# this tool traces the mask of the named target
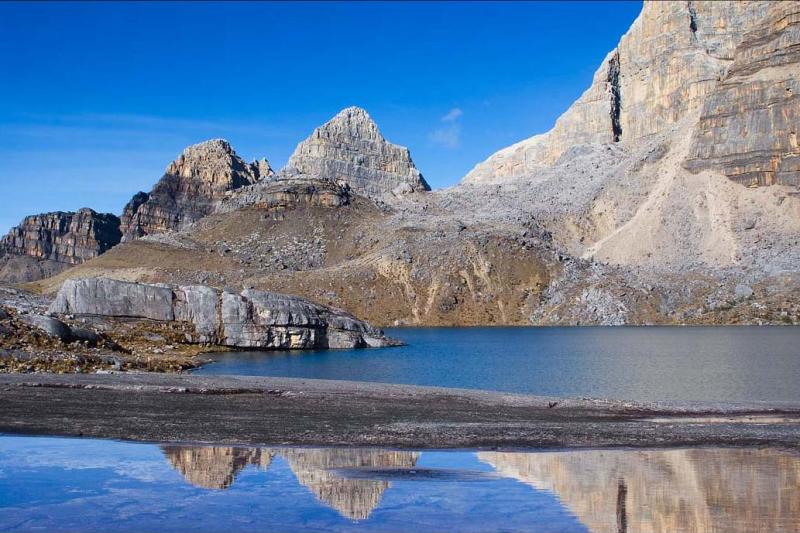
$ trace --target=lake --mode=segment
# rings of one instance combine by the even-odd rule
[[[606,450],[505,452],[489,451],[421,451],[360,448],[271,448],[149,444],[96,440],[0,435],[0,531],[181,531],[239,531],[466,532],[502,531],[513,532],[721,532],[732,533],[787,532],[800,530],[800,454],[770,449],[734,449]]]
[[[800,327],[640,327],[468,328],[396,328],[387,330],[387,334],[407,342],[406,346],[386,349],[289,352],[239,352],[216,355],[215,362],[195,371],[200,374],[234,374],[348,380],[481,389],[542,395],[574,397],[584,396],[636,400],[735,402],[800,402]]]

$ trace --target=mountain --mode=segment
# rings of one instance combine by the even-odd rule
[[[0,277],[9,281],[24,282],[53,275],[74,265],[80,264],[103,253],[120,242],[120,219],[112,214],[100,214],[86,207],[76,212],[52,212],[27,217],[0,240]]]
[[[248,165],[222,140],[190,147],[170,168],[151,193],[134,196],[121,221],[127,240],[99,257],[38,283],[35,287],[53,293],[65,279],[98,275],[137,282],[244,287],[294,294],[346,310],[377,325],[584,324],[634,324],[799,323],[800,319],[800,198],[796,133],[800,35],[800,2],[646,2],[639,17],[602,63],[585,93],[557,120],[552,130],[504,149],[477,166],[458,186],[431,192],[406,149],[389,143],[363,108],[346,108],[302,141],[284,169],[273,173],[268,165]]]
[[[247,164],[238,156],[226,140],[215,139],[187,147],[181,155],[168,166],[163,176],[150,193],[138,192],[123,210],[121,227],[124,241],[131,240],[150,234],[178,230],[213,212],[217,204],[228,192],[272,176],[273,172],[266,159]]]
[[[298,173],[325,180],[346,183],[355,193],[380,201],[390,195],[405,194],[416,191],[429,191],[430,187],[416,168],[407,148],[387,142],[380,132],[376,124],[364,109],[357,107],[350,107],[341,111],[328,122],[314,130],[310,137],[299,144],[289,159],[286,171],[290,173]]]
[[[772,140],[774,153],[797,153],[797,146],[791,147],[787,126],[793,124],[797,107],[794,75],[800,55],[797,23],[800,12],[797,2],[645,2],[641,14],[596,71],[591,85],[573,105],[557,120],[553,129],[502,150],[474,168],[463,180],[468,183],[502,180],[527,175],[538,168],[552,166],[571,146],[601,143],[637,143],[663,131],[693,113],[703,112],[700,121],[692,117],[692,126],[698,125],[692,158],[702,160],[717,157],[759,153],[754,165],[768,161],[771,155],[762,146],[776,128],[783,134]],[[725,145],[723,153],[713,154],[703,147],[715,143]],[[726,125],[751,127],[731,129],[731,138],[720,136]],[[779,108],[767,111],[776,100]],[[708,131],[717,127],[716,137]],[[736,116],[733,123],[725,122]],[[704,166],[697,161],[695,168]]]

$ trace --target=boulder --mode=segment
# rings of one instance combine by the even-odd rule
[[[194,333],[190,335],[190,342],[215,344],[239,348],[282,349],[349,348],[390,346],[398,343],[384,337],[380,330],[340,310],[316,304],[302,298],[271,292],[249,289],[237,293],[231,290],[222,291],[208,286],[187,286],[173,287],[126,282],[102,278],[66,280],[49,309],[52,314],[96,315],[113,317],[185,322],[194,325]]]
[[[22,315],[22,321],[31,326],[40,330],[50,337],[56,338],[67,344],[72,341],[72,332],[69,326],[60,320],[50,317],[39,315]]]

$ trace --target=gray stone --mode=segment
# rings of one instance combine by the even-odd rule
[[[283,349],[340,348],[374,347],[392,345],[393,341],[385,338],[380,330],[342,311],[316,304],[298,297],[251,289],[237,293],[232,290],[221,291],[207,286],[184,286],[175,288],[126,282],[102,278],[90,278],[65,281],[49,310],[53,314],[98,315],[114,317],[131,317],[165,321],[187,322],[194,326],[194,334],[189,335],[190,342],[209,343],[242,348]]]
[[[83,342],[91,346],[96,346],[100,339],[99,335],[93,331],[85,328],[73,327],[70,330],[70,342]]]
[[[385,200],[387,196],[407,194],[416,191],[429,191],[430,187],[414,164],[407,148],[390,143],[383,137],[374,121],[363,108],[351,107],[343,110],[325,124],[316,129],[306,140],[300,143],[290,158],[282,174],[289,176],[303,175],[316,179],[327,179],[337,183],[346,183],[356,193],[377,200]]]
[[[72,332],[69,326],[60,320],[50,317],[39,315],[22,315],[23,322],[40,330],[50,337],[56,338],[66,343],[71,342],[72,338]]]
[[[49,309],[50,313],[61,314],[98,315],[102,316],[147,318],[152,320],[169,321],[174,320],[173,301],[173,292],[170,288],[114,280],[103,278],[86,278],[65,281]]]
[[[743,284],[737,284],[734,291],[736,299],[744,299],[748,298],[753,295],[754,291],[749,285]]]

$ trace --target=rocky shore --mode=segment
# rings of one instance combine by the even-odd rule
[[[464,390],[336,381],[243,377],[210,377],[170,374],[118,373],[102,375],[0,375],[0,432],[92,437],[167,442],[186,442],[261,445],[335,445],[422,448],[606,447],[739,446],[773,446],[797,449],[800,442],[800,405],[643,404],[591,399],[560,399]]]
[[[187,286],[150,285],[99,278],[66,281],[53,301],[18,289],[0,287],[0,372],[36,372],[87,373],[112,370],[137,370],[161,372],[179,372],[196,367],[205,362],[204,353],[234,349],[263,349],[275,350],[385,347],[400,344],[396,340],[386,338],[381,331],[343,311],[284,294],[247,289],[238,292],[199,285]]]

